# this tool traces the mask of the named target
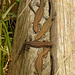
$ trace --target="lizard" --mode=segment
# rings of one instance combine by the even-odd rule
[[[52,24],[52,14],[48,19],[48,20],[44,22],[43,26],[38,34],[36,35],[35,40],[37,40],[43,36],[48,30],[51,26]]]
[[[43,27],[41,29],[41,31],[37,35],[35,38],[35,40],[37,40],[42,37],[48,30],[51,26],[52,24],[53,15],[52,15],[52,9],[51,9],[51,13],[50,16],[47,21],[44,22]],[[51,59],[52,59],[51,74],[50,75],[54,75],[54,55],[53,55],[53,51],[51,51]],[[38,66],[37,66],[38,72],[40,72],[41,73],[41,71],[39,71],[39,69],[41,70],[38,66],[39,66],[40,63],[40,61],[42,61],[42,60],[40,60],[40,57],[38,57],[39,60],[36,61],[39,61],[38,63],[39,63],[39,64],[37,64]],[[53,3],[50,1],[50,3]],[[51,7],[52,7],[52,4],[51,4]],[[41,75],[41,74],[40,74]]]
[[[51,48],[45,48],[38,56],[35,62],[35,68],[37,71],[39,75],[41,75],[43,62],[43,57],[47,54],[50,49]]]
[[[29,45],[29,46],[37,48],[44,47],[52,47],[54,45],[52,44],[54,43],[50,42],[42,41],[44,42],[40,41],[28,41],[30,42],[25,42],[25,45]]]
[[[26,45],[37,48],[44,47],[52,47],[53,45],[53,43],[51,42],[47,42],[35,41],[30,41],[28,42],[24,42],[19,53],[18,54],[17,59],[14,61],[16,62],[21,54],[24,52]]]
[[[40,38],[48,31],[48,29],[50,28],[53,22],[52,21],[53,20],[53,14],[52,14],[52,5],[50,4],[51,5],[51,12],[49,18],[44,22],[43,27],[41,29],[40,32],[36,35],[35,40],[37,40]],[[51,2],[50,2],[51,3]]]
[[[43,0],[39,0],[42,2],[40,2],[40,6],[36,12],[35,15],[33,25],[33,29],[37,34],[38,29],[38,25],[41,20],[41,19],[44,14],[44,4]]]

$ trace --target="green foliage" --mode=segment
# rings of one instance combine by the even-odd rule
[[[0,47],[1,47],[1,32],[2,32],[2,24],[0,23]],[[1,49],[0,49],[0,75],[1,75],[1,69],[3,69],[1,68]],[[0,21],[1,22],[1,21]]]
[[[5,61],[9,58],[6,56],[11,55],[11,51],[12,45],[11,46],[12,42],[12,36],[10,35],[13,35],[13,31],[12,27],[9,26],[9,20],[15,17],[16,17],[16,15],[10,12],[10,11],[14,5],[18,3],[19,1],[20,0],[15,0],[17,1],[13,3],[7,10],[3,15],[0,10],[0,75],[3,75],[3,69],[5,65],[5,63],[8,61]],[[7,15],[12,15],[10,17]],[[7,9],[7,6],[6,7]],[[10,29],[9,30],[9,28],[10,28]],[[7,50],[8,50],[8,51],[7,52]]]
[[[16,3],[15,1],[4,14],[3,13],[2,19],[4,19],[12,8]]]
[[[19,0],[14,0],[19,3],[21,1]]]

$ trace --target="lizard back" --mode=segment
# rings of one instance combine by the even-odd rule
[[[33,24],[33,28],[36,33],[38,30],[38,25],[41,19],[44,14],[44,5],[43,0],[41,0],[40,6],[37,11],[35,15],[34,21]]]
[[[48,53],[49,49],[50,48],[45,48],[38,56],[35,63],[35,67],[39,74],[40,75],[41,75],[43,63],[43,57]]]

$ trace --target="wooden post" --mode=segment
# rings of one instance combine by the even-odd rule
[[[75,71],[74,65],[75,61],[74,62],[75,56],[75,23],[74,19],[75,15],[74,8],[74,0],[70,1],[71,0],[65,1],[67,0],[52,0],[56,14],[55,21],[54,19],[53,25],[51,29],[51,33],[52,41],[54,42],[54,46],[52,52],[53,50],[54,60],[54,73],[55,71],[54,75],[73,75],[75,74],[74,70]]]

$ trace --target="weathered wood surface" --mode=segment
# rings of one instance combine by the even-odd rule
[[[33,26],[32,23],[34,20],[34,15],[35,15],[33,11],[31,9],[31,12],[29,7],[27,7],[23,13],[22,13],[20,17],[19,14],[20,14],[22,10],[24,10],[25,5],[27,5],[30,0],[26,0],[25,2],[25,0],[21,0],[20,3],[18,13],[19,18],[18,16],[16,26],[14,37],[13,47],[12,50],[12,55],[11,53],[12,57],[11,55],[12,60],[9,66],[9,68],[8,75],[35,75],[36,70],[35,69],[35,60],[37,59],[38,53],[39,52],[40,52],[44,49],[42,48],[34,48],[30,47],[29,51],[27,51],[28,49],[21,54],[16,62],[15,61],[17,58],[18,54],[21,49],[22,46],[26,39],[27,40],[29,41],[31,37],[33,41],[34,40],[36,35],[33,30]],[[43,75],[49,75],[50,73],[50,65],[51,67],[50,60],[50,53],[49,51],[46,57],[43,61],[45,62],[43,64],[45,65],[43,66],[44,70],[42,72]],[[49,8],[48,4],[48,0],[46,2],[45,10],[44,8],[45,12],[45,16],[44,14],[45,17],[49,17],[49,11],[48,13]],[[50,34],[49,36],[49,31],[39,40],[43,41],[41,40],[46,40],[51,41],[49,40]],[[34,5],[37,1],[40,5],[39,1],[40,2],[39,0],[35,1],[33,0],[32,2]],[[41,22],[42,26],[45,21],[44,17]],[[33,5],[35,10],[35,12],[38,8],[35,4],[35,6]],[[46,36],[48,37],[45,37]]]
[[[51,29],[51,33],[47,32],[46,35],[41,38],[41,40],[48,40],[49,42],[49,38],[50,36],[51,40],[54,44],[54,45],[52,49],[54,57],[54,75],[75,75],[75,69],[74,65],[75,61],[74,62],[75,56],[75,51],[74,53],[75,49],[75,23],[74,19],[75,15],[74,10],[74,0],[70,1],[71,0],[65,1],[67,0],[52,0],[53,4],[53,13],[56,13],[56,16],[53,22],[53,24]],[[33,30],[32,27],[32,23],[34,19],[35,18],[31,16],[34,16],[34,14],[30,9],[28,6],[27,9],[22,13],[21,17],[17,19],[16,29],[15,30],[13,46],[12,51],[12,60],[9,66],[9,70],[8,75],[36,75],[33,73],[37,72],[35,70],[35,61],[37,57],[38,53],[37,55],[38,50],[40,51],[44,50],[42,48],[38,49],[30,47],[29,53],[28,51],[26,51],[21,55],[16,63],[14,63],[14,62],[17,57],[17,55],[20,50],[22,46],[22,45],[26,39],[29,40],[29,36],[30,38],[32,34],[32,40],[34,40],[36,35]],[[50,54],[49,52],[46,59],[44,59],[44,64],[47,64],[44,66],[44,70],[42,72],[43,75],[50,75],[50,57],[49,59]],[[30,0],[26,0],[25,4],[24,1],[25,0],[21,0],[20,3],[18,14],[19,15],[21,11],[22,11],[24,7],[28,2]],[[47,14],[46,11],[44,16],[47,16],[48,18],[48,12]],[[42,19],[41,24],[43,24],[43,21],[46,21]],[[48,8],[48,6],[47,6],[45,10],[45,12]],[[37,10],[35,6],[34,7],[35,11]]]
[[[75,14],[75,10],[74,6],[75,8],[74,0],[52,0],[54,5],[55,10],[57,15],[56,14],[55,22],[53,22],[53,25],[51,30],[51,34],[52,40],[50,41],[53,41],[55,45],[54,45],[53,49],[55,60],[54,58],[55,62],[55,74],[53,75],[75,75],[75,65],[74,67],[75,63],[75,59],[74,61],[75,57],[75,20],[74,22]]]
[[[14,33],[14,41],[13,41],[13,47],[12,47],[11,58],[12,58],[12,60],[9,66],[9,71],[8,71],[8,75],[24,75],[22,73],[24,71],[24,68],[22,68],[24,66],[25,63],[23,61],[24,58],[22,57],[25,56],[23,55],[24,53],[22,53],[22,55],[20,55],[20,57],[18,58],[17,62],[14,61],[17,59],[18,54],[23,44],[25,41],[27,36],[27,32],[28,32],[28,26],[29,26],[29,17],[30,16],[29,13],[30,13],[29,7],[27,7],[27,8],[19,18],[17,17],[16,28],[15,28],[15,33]],[[22,0],[20,1],[19,10],[18,10],[18,17],[21,12],[24,9],[25,6],[28,3],[29,0],[26,0],[26,2],[24,2],[24,0]],[[23,59],[22,59],[23,58]],[[23,65],[22,64],[23,64]]]

